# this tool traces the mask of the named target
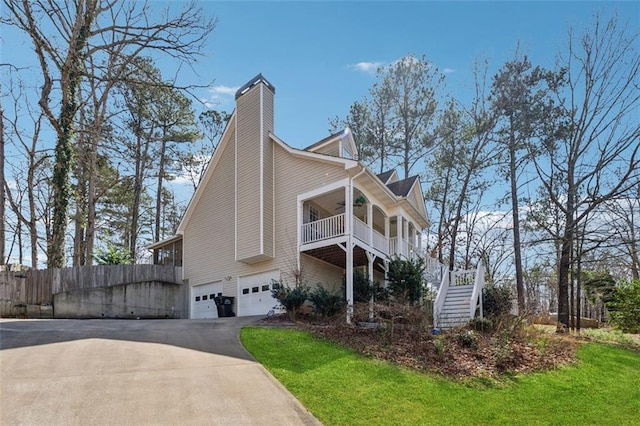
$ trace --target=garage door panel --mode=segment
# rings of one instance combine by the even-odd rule
[[[264,315],[276,305],[276,300],[272,296],[271,290],[273,281],[279,281],[280,277],[279,270],[277,270],[241,277],[239,279],[239,304],[238,302],[239,315],[243,316],[258,315]]]
[[[192,287],[191,295],[192,319],[218,318],[217,307],[214,300],[217,295],[222,292],[222,282],[216,282]]]

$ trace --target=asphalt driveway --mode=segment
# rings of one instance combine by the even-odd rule
[[[244,350],[239,341],[238,332],[241,326],[255,322],[257,317],[204,320],[0,320],[0,424],[59,425],[165,425],[179,424],[262,425],[301,425],[320,424],[305,408]]]

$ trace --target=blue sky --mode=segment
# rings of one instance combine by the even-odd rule
[[[636,29],[640,28],[640,2],[442,2],[203,2],[204,10],[218,18],[217,27],[211,38],[206,56],[195,66],[198,77],[185,70],[178,76],[186,82],[216,80],[211,90],[201,92],[201,98],[215,101],[220,109],[231,110],[233,106],[233,90],[261,72],[276,88],[276,134],[292,146],[305,147],[328,134],[328,119],[337,115],[344,116],[353,102],[364,97],[375,80],[373,64],[388,64],[408,54],[423,55],[446,73],[446,92],[462,99],[469,98],[473,81],[471,69],[475,59],[479,57],[487,58],[493,71],[511,57],[518,41],[535,64],[553,67],[556,54],[566,46],[568,28],[572,26],[579,32],[589,25],[595,12],[601,12],[607,16],[614,11]]]
[[[566,47],[567,31],[570,26],[581,32],[592,20],[593,14],[599,12],[607,16],[616,11],[621,19],[640,31],[640,1],[490,2],[483,1],[341,2],[280,1],[236,2],[202,1],[201,5],[207,15],[216,17],[218,22],[202,58],[190,69],[166,60],[157,63],[167,78],[177,75],[179,84],[204,84],[215,81],[210,88],[196,91],[197,97],[214,104],[217,109],[232,111],[234,90],[261,72],[276,88],[276,134],[293,147],[304,147],[326,136],[329,129],[328,120],[336,116],[344,116],[353,102],[362,98],[375,81],[375,66],[388,64],[408,54],[424,55],[446,74],[446,92],[463,101],[471,98],[473,79],[471,69],[476,58],[486,58],[493,72],[512,56],[518,42],[535,64],[553,67],[556,54]],[[12,29],[4,27],[0,33],[0,63],[34,64],[31,44]],[[169,6],[179,8],[187,2],[151,1],[151,10],[159,13]]]

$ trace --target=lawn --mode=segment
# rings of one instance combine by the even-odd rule
[[[325,425],[478,424],[494,424],[527,425],[560,424],[564,425],[607,424],[625,425],[640,424],[640,354],[627,349],[594,343],[582,345],[578,353],[579,365],[554,371],[512,378],[505,383],[473,386],[461,384],[444,378],[417,373],[397,366],[367,358],[332,343],[318,339],[303,331],[254,327],[242,329],[241,338],[246,348]]]

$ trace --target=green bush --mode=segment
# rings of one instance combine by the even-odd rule
[[[607,305],[611,318],[611,322],[622,331],[626,333],[640,333],[640,280],[635,280],[630,282],[625,282],[616,287],[612,299]]]
[[[478,349],[478,338],[473,330],[466,330],[454,336],[460,346],[467,348]]]
[[[309,290],[305,285],[299,284],[294,287],[290,287],[285,283],[281,281],[274,281],[271,292],[273,297],[281,303],[285,308],[291,319],[294,320],[299,313],[303,305],[309,297]]]
[[[132,264],[133,260],[128,249],[122,248],[118,248],[112,245],[108,245],[106,249],[98,249],[96,253],[92,256],[98,265],[125,265]]]
[[[509,314],[511,309],[513,296],[511,288],[507,285],[488,284],[483,290],[482,297],[484,315],[489,318],[497,318]]]
[[[339,313],[342,309],[344,305],[344,299],[341,294],[332,292],[319,285],[318,287],[309,294],[309,300],[313,303],[315,312],[325,318],[331,317]]]
[[[373,293],[374,301],[382,301],[387,300],[388,296],[387,292],[379,282],[373,282],[369,279],[368,274],[363,271],[358,269],[354,269],[353,278],[353,288],[354,302],[369,302]],[[346,295],[346,279],[343,277],[343,290]]]
[[[388,284],[388,289],[391,295],[400,303],[414,303],[420,301],[424,288],[423,283],[424,263],[422,258],[412,259],[406,259],[398,257],[393,257],[389,263],[389,269],[387,275]]]
[[[476,317],[470,321],[468,325],[472,329],[476,331],[485,332],[491,332],[494,330],[494,326],[493,321],[487,318],[482,318]]]

